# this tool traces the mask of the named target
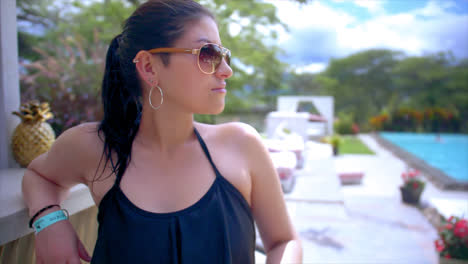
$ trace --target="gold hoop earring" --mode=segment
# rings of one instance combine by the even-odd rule
[[[159,85],[153,86],[153,84],[149,94],[149,103],[151,107],[155,110],[157,110],[162,106],[163,102],[163,93],[162,89],[158,86]],[[156,107],[154,106],[153,105],[151,100],[152,92],[155,87],[157,87],[159,89],[161,96],[161,98],[160,105]]]

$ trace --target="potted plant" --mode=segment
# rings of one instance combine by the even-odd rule
[[[439,255],[439,264],[468,264],[468,223],[467,219],[452,216],[447,220],[444,219],[444,221],[438,231],[439,239],[434,241],[436,249]]]
[[[420,179],[420,172],[417,170],[408,170],[402,173],[403,184],[400,188],[401,193],[403,202],[410,204],[418,204],[421,195],[423,191],[425,186],[425,182]]]

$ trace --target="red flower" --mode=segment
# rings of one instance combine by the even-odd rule
[[[439,240],[435,240],[435,245],[437,252],[442,252],[445,248],[444,242],[440,239]]]
[[[460,217],[452,216],[444,223],[445,224],[438,227],[439,239],[435,241],[435,247],[438,252],[440,257],[449,258],[459,258],[459,249],[467,250],[466,249],[468,246],[468,220],[459,218]],[[450,254],[454,254],[453,256]]]
[[[453,228],[453,224],[449,223],[448,222],[445,226],[444,224],[444,229],[449,230],[451,230]]]
[[[412,189],[417,189],[419,186],[420,185],[416,182],[414,182],[412,186],[414,188]]]
[[[464,238],[464,237],[468,236],[468,221],[464,219],[461,220],[460,220],[456,223],[455,224],[454,231],[454,235],[460,238]]]

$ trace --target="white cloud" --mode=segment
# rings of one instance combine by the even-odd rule
[[[276,1],[271,0],[267,1],[277,6],[277,14],[281,21],[288,25],[291,30],[299,30],[308,28],[315,29],[319,28],[324,29],[332,30],[336,28],[346,27],[348,25],[355,22],[355,18],[344,12],[336,11],[319,1],[314,1],[307,4],[300,4],[294,1]],[[280,43],[284,43],[290,39],[291,35],[284,30],[279,25],[276,29],[278,33],[278,39]]]
[[[413,13],[425,16],[433,16],[431,17],[438,16],[443,16],[448,14],[446,10],[457,5],[454,2],[450,1],[436,1],[432,0],[428,2],[428,3],[424,8],[417,10]]]
[[[397,14],[399,15],[381,16],[350,28],[342,28],[338,30],[338,38],[339,48],[348,52],[353,52],[376,47],[381,48],[389,48],[406,50],[412,53],[416,52],[421,49],[424,43],[420,35],[420,27],[414,25],[418,23],[416,22],[414,16],[407,14]]]
[[[354,0],[354,4],[365,8],[369,10],[369,12],[373,13],[377,13],[382,12],[384,11],[383,7],[384,1],[370,0]]]
[[[293,1],[268,1],[275,4],[279,18],[284,22],[294,28],[301,29],[299,28],[318,27],[342,27],[354,22],[355,18],[345,12],[335,10],[319,1],[313,1],[308,4],[300,4]]]
[[[338,11],[319,1],[313,1],[308,4],[300,4],[294,1],[272,1],[266,1],[272,3],[277,7],[277,14],[281,21],[289,26],[290,32],[286,32],[283,28],[276,27],[278,34],[278,41],[279,45],[284,45],[288,57],[297,57],[296,51],[302,53],[311,50],[320,51],[325,49],[322,43],[330,41],[330,37],[334,38],[337,29],[347,27],[356,21],[357,19],[343,11]],[[331,49],[336,46],[329,42],[329,48]],[[306,38],[306,43],[301,43]],[[320,37],[314,37],[319,33]],[[297,58],[291,58],[295,60]]]
[[[300,5],[291,1],[272,1],[278,8],[278,17],[290,27],[290,33],[280,32],[279,45],[285,49],[288,55],[286,59],[290,64],[309,65],[322,63],[332,57],[342,57],[361,50],[373,48],[385,48],[401,50],[411,55],[421,55],[428,52],[446,51],[451,50],[458,56],[468,57],[468,50],[462,47],[468,47],[468,15],[452,13],[448,10],[454,7],[454,3],[450,1],[430,1],[422,8],[416,10],[394,14],[387,14],[378,8],[383,8],[382,1],[364,0],[357,0],[356,4],[366,5],[366,8],[378,11],[370,19],[363,21],[343,11],[333,9],[324,2],[320,1],[313,1],[306,5]],[[301,70],[314,69],[314,66],[302,66]]]
[[[327,65],[326,63],[312,63],[312,64],[301,66],[296,66],[294,67],[295,71],[297,74],[308,73],[316,73],[321,72],[326,69]]]
[[[468,47],[468,27],[462,25],[468,25],[468,15],[461,15],[447,12],[446,10],[452,6],[449,1],[442,5],[437,5],[438,2],[430,1],[424,8],[410,12],[390,15],[384,15],[376,17],[354,27],[349,29],[340,29],[339,35],[341,35],[340,47],[354,51],[361,49],[376,47],[381,47],[395,49],[400,49],[412,55],[420,55],[425,52],[445,51],[458,48],[454,45],[465,43]],[[454,50],[461,55],[468,55],[467,51],[459,50]],[[420,14],[424,14],[427,17],[421,17]]]

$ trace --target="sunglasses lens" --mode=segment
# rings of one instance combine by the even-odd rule
[[[226,53],[225,59],[228,65],[230,66],[231,54],[231,53],[228,49]]]
[[[215,72],[221,63],[222,61],[223,55],[223,51],[221,47],[217,45],[211,44],[207,44],[202,47],[201,47],[199,55],[199,64],[200,68],[204,73],[208,73],[210,74]],[[231,59],[226,56],[226,60],[229,65],[230,60]],[[229,56],[230,58],[230,53]]]

